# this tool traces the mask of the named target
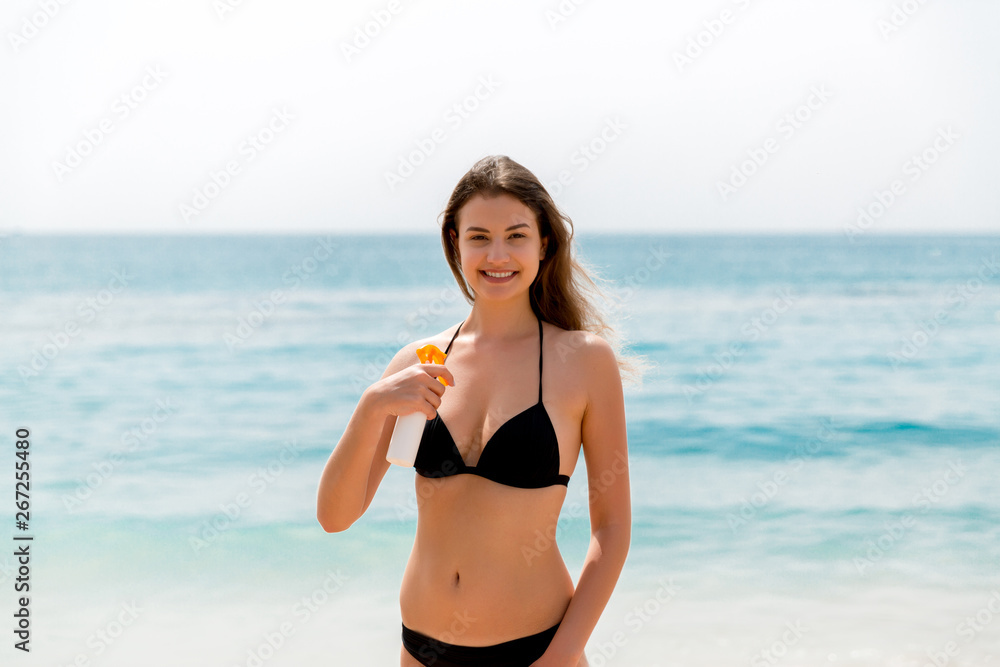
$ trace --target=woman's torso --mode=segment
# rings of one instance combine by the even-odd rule
[[[416,496],[419,509],[415,543],[404,574],[400,596],[402,620],[407,627],[445,642],[472,646],[494,644],[539,632],[560,622],[575,589],[555,542],[555,530],[568,487],[558,484],[537,488],[516,488],[468,473],[438,478],[416,476]],[[538,333],[503,348],[477,349],[457,337],[446,362],[456,379],[456,386],[447,388],[437,413],[452,436],[466,465],[475,466],[487,441],[490,448],[504,445],[503,440],[489,442],[499,428],[538,401],[539,363]],[[585,333],[564,331],[550,324],[543,324],[542,404],[554,430],[559,452],[559,474],[572,475],[580,450],[582,418],[586,400],[578,368],[573,366],[572,341]],[[427,341],[440,346],[450,339],[454,328]]]

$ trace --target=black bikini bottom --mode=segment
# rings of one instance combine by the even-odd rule
[[[404,647],[421,665],[439,667],[527,667],[543,655],[560,625],[556,624],[552,628],[530,636],[520,638],[494,645],[480,647],[456,645],[442,642],[402,626],[402,642]]]

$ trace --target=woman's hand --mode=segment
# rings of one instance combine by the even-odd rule
[[[398,372],[383,378],[373,384],[364,392],[369,400],[384,414],[397,416],[420,412],[426,415],[427,419],[433,419],[446,387],[436,378],[441,377],[451,386],[455,385],[451,371],[441,364],[422,363],[409,366]]]

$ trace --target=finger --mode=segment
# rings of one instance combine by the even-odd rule
[[[442,397],[444,389],[438,382],[436,387],[432,387],[432,391],[430,396],[428,399],[428,403],[430,403],[434,410],[438,409],[442,403]]]
[[[423,364],[422,366],[429,375],[436,378],[441,377],[447,382],[448,386],[455,386],[454,377],[451,372],[446,366],[438,364]]]
[[[429,371],[427,374],[419,377],[420,381],[420,387],[424,390],[434,394],[436,396],[442,396],[447,388],[431,373]]]
[[[437,414],[437,409],[441,403],[441,398],[433,389],[424,395],[426,403],[422,407],[423,410],[428,420],[433,419]],[[441,387],[442,391],[445,388]],[[435,382],[434,384],[440,384]]]

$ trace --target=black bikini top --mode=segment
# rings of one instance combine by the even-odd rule
[[[507,486],[530,489],[547,487],[558,484],[568,486],[569,476],[559,474],[560,460],[557,435],[542,400],[542,323],[539,318],[539,377],[538,402],[507,421],[493,434],[482,451],[476,466],[466,466],[448,429],[439,414],[426,422],[414,465],[418,474],[425,477],[446,477],[461,474],[473,474]],[[460,324],[445,351],[447,355],[462,325]]]

